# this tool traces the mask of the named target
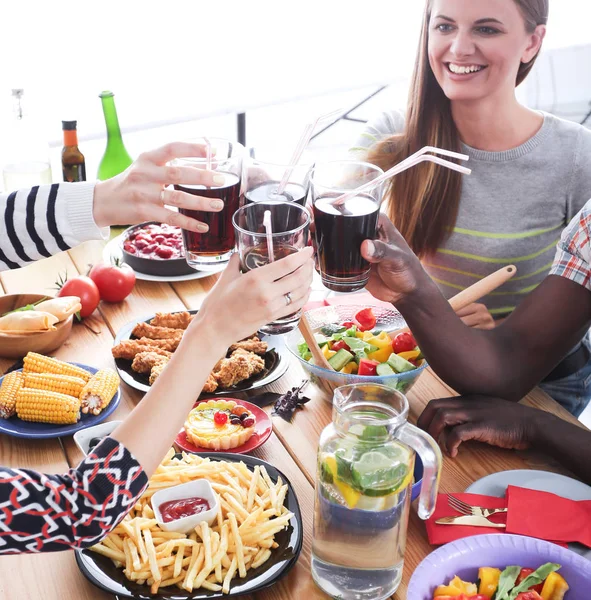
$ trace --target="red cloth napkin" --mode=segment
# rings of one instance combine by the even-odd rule
[[[448,505],[448,494],[439,494],[437,500],[435,512],[431,518],[426,522],[426,526],[429,542],[433,545],[441,545],[459,539],[474,535],[496,533],[502,533],[505,529],[500,529],[485,527],[476,527],[456,525],[438,525],[434,522],[441,518],[451,516],[460,516],[462,515]],[[492,509],[506,507],[506,499],[466,493],[454,494],[454,496],[473,506],[478,506]],[[505,523],[506,516],[503,514],[491,516],[490,520],[494,522]]]
[[[559,542],[578,542],[591,548],[591,501],[574,501],[551,493],[521,488],[514,486],[508,486],[506,495],[507,509],[507,533],[519,534]]]

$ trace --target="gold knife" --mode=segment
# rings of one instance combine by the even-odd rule
[[[481,527],[506,528],[506,524],[493,522],[483,516],[473,515],[463,516],[444,517],[436,521],[436,524],[445,525],[459,525]]]

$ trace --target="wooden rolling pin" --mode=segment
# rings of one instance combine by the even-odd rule
[[[509,265],[493,273],[472,285],[451,298],[449,302],[454,311],[458,311],[477,301],[490,293],[512,278],[517,273],[517,268],[513,265]],[[315,341],[314,334],[304,313],[300,320],[299,328],[313,356],[316,365],[329,370],[334,370],[324,355],[321,349]],[[391,333],[399,334],[411,330],[407,327]]]

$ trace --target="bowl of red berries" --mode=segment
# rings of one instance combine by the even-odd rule
[[[185,258],[182,237],[182,230],[178,227],[157,222],[145,222],[127,229],[123,235],[122,250],[123,260],[136,271],[150,275],[161,276],[177,276],[189,274],[195,272],[187,263]]]

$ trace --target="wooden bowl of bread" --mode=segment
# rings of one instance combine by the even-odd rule
[[[76,312],[81,309],[79,298],[73,296],[56,298],[40,294],[13,294],[0,297],[0,358],[22,358],[29,352],[35,352],[45,354],[52,352],[64,343],[71,331]]]

